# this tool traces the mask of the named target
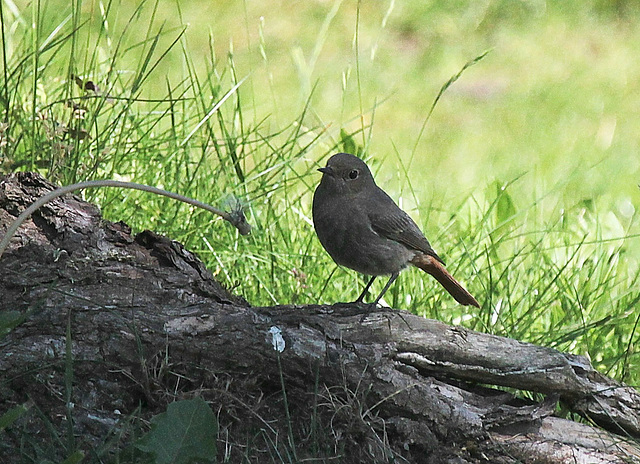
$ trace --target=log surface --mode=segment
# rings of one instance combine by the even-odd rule
[[[35,402],[62,430],[65,403],[62,396],[68,347],[73,357],[74,424],[89,444],[102,440],[107,428],[118,427],[124,417],[143,405],[141,414],[156,414],[173,398],[197,390],[230,421],[228,430],[234,430],[233,420],[251,422],[276,436],[285,419],[267,416],[282,405],[282,385],[286,386],[292,422],[305,424],[311,401],[329,416],[336,439],[348,435],[360,441],[359,456],[348,446],[341,462],[379,461],[465,463],[496,462],[619,463],[640,462],[640,448],[630,437],[640,437],[640,396],[636,390],[596,372],[586,358],[502,337],[462,329],[397,310],[368,310],[354,305],[253,307],[218,284],[200,260],[178,243],[148,231],[134,237],[126,224],[104,221],[96,207],[70,194],[45,206],[20,228],[5,255],[0,258],[0,312],[21,316],[21,323],[0,340],[0,370],[3,374],[0,412],[25,401]],[[0,236],[25,206],[54,187],[36,174],[19,173],[0,180]],[[555,417],[557,403],[593,422],[594,426]],[[536,392],[540,402],[527,401],[494,386]],[[10,435],[0,435],[0,453],[12,447]]]

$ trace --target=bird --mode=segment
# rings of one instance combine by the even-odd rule
[[[377,185],[367,164],[359,157],[346,153],[336,153],[328,159],[326,166],[318,169],[323,175],[314,193],[312,205],[312,214],[315,231],[323,247],[337,264],[371,277],[355,303],[364,303],[364,298],[376,278],[385,275],[390,276],[385,286],[371,305],[375,307],[402,270],[412,264],[434,277],[460,305],[480,307],[477,301],[446,269],[443,261],[434,250],[420,229],[407,213],[400,208],[387,193]]]

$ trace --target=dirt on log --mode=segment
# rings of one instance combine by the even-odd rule
[[[199,395],[208,401],[218,416],[218,461],[239,462],[250,452],[252,462],[270,462],[279,452],[293,462],[529,463],[640,463],[640,396],[636,390],[596,372],[586,358],[501,337],[479,333],[421,318],[400,310],[373,310],[348,304],[296,306],[253,307],[221,286],[196,256],[176,242],[148,231],[133,237],[127,224],[104,221],[97,207],[69,194],[42,207],[21,227],[0,261],[0,312],[19,323],[0,338],[0,415],[17,404],[31,404],[30,412],[0,435],[2,462],[20,462],[28,432],[27,446],[44,447],[56,429],[62,437],[71,425],[78,447],[89,453],[115,453],[153,415],[163,411],[171,400]],[[55,187],[35,173],[17,173],[0,180],[0,235],[30,203]],[[554,416],[559,406],[586,419],[580,423]],[[532,392],[536,401],[515,397],[512,389]],[[61,447],[51,451],[51,459],[66,457]]]

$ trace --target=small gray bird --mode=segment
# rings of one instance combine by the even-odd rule
[[[475,298],[451,276],[444,267],[442,259],[438,256],[416,224],[384,191],[377,186],[366,163],[354,155],[343,153],[332,155],[325,168],[317,169],[324,174],[314,194],[312,210],[315,230],[322,245],[336,263],[372,277],[356,301],[360,304],[376,277],[382,275],[391,275],[389,280],[372,305],[376,305],[404,268],[411,264],[433,276],[453,297],[459,304],[480,307]]]

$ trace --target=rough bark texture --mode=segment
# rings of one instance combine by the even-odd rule
[[[69,373],[67,351],[70,346],[73,360],[73,430],[86,450],[104,449],[105,437],[132,433],[130,414],[146,418],[163,410],[171,399],[199,394],[209,401],[220,419],[219,458],[238,463],[255,441],[254,460],[264,452],[265,462],[271,462],[265,443],[271,443],[274,449],[296,449],[298,460],[321,456],[327,462],[506,463],[640,463],[640,396],[637,391],[597,373],[585,358],[505,338],[465,330],[396,310],[378,310],[368,313],[351,305],[254,308],[219,285],[196,257],[177,243],[147,231],[133,238],[126,224],[103,221],[97,208],[71,195],[46,205],[23,226],[0,261],[0,313],[24,315],[24,321],[0,340],[0,414],[15,404],[32,403],[42,414],[29,414],[16,426],[0,434],[0,453],[9,462],[18,462],[21,433],[27,431],[35,443],[46,440],[42,417],[63,435],[67,422],[65,372]],[[10,175],[0,182],[0,235],[27,204],[54,187],[33,173]],[[594,422],[594,426],[553,417],[558,400],[566,408]],[[524,400],[486,385],[502,386],[539,393],[537,402]],[[277,352],[278,330],[283,335],[284,351]]]

